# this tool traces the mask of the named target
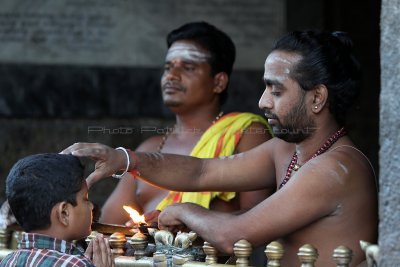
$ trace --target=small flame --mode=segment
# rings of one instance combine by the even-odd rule
[[[139,214],[137,211],[129,206],[125,206],[125,204],[123,207],[126,212],[129,213],[130,216],[132,220],[135,224],[146,223],[145,220],[144,216]]]

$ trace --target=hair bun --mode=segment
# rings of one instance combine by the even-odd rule
[[[347,33],[342,31],[336,31],[331,33],[333,37],[336,37],[340,42],[348,51],[352,51],[353,49],[353,43],[351,39]]]

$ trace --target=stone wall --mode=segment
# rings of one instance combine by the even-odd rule
[[[11,166],[20,158],[35,153],[58,152],[75,142],[100,142],[114,147],[125,146],[133,149],[151,135],[162,134],[165,128],[174,124],[172,115],[162,104],[159,85],[160,71],[156,69],[131,68],[52,66],[12,65],[8,64],[0,66],[0,84],[1,96],[0,109],[3,114],[0,118],[0,154],[3,155],[0,164],[0,201],[4,201],[5,179]],[[262,71],[235,71],[232,76],[228,102],[223,107],[223,111],[250,111],[261,114],[257,104],[263,90]],[[91,200],[101,205],[114,187],[115,181],[109,179],[95,185],[90,192]]]
[[[20,158],[35,153],[56,153],[76,142],[98,142],[114,146],[122,146],[134,148],[141,142],[149,137],[162,131],[168,126],[172,125],[172,121],[157,119],[125,119],[106,118],[102,119],[0,119],[1,128],[0,133],[1,138],[0,153],[8,156],[3,156],[0,171],[4,177],[8,172],[9,168]],[[91,189],[90,196],[91,200],[98,205],[102,204],[116,183],[116,179],[107,179],[97,184]],[[87,164],[86,173],[88,174],[94,167],[91,161],[85,161]],[[4,196],[4,179],[1,179],[1,195]]]
[[[381,14],[381,85],[380,108],[380,164],[380,215],[379,238],[380,253],[379,258],[379,266],[399,266],[400,260],[400,209],[399,205],[400,201],[400,166],[399,162],[400,158],[400,104],[399,97],[400,71],[400,1],[383,0]]]
[[[146,138],[157,133],[156,129],[161,129],[167,125],[171,126],[173,116],[162,104],[160,90],[161,69],[167,48],[165,38],[169,31],[187,22],[205,20],[226,31],[233,39],[237,48],[237,58],[229,89],[229,100],[223,108],[225,112],[234,111],[249,111],[261,113],[256,105],[263,89],[262,70],[264,59],[274,41],[285,29],[285,1],[269,0],[229,0],[229,5],[223,0],[198,1],[162,0],[147,1],[141,0],[124,1],[84,0],[37,1],[3,0],[0,12],[0,124],[0,152],[3,156],[0,162],[0,201],[4,200],[4,180],[13,163],[20,158],[33,153],[56,152],[77,141],[101,142],[113,146],[124,145],[133,149]],[[90,191],[91,199],[101,205],[113,187],[99,183]],[[116,183],[109,180],[104,183]]]
[[[238,50],[236,68],[245,69],[258,69],[269,48],[285,29],[285,1],[269,0],[210,0],[206,1],[190,0],[155,0],[151,1],[139,0],[115,0],[111,2],[104,0],[34,0],[27,2],[23,0],[2,0],[0,14],[0,62],[47,64],[64,64],[109,66],[159,67],[163,62],[166,50],[165,37],[169,31],[189,21],[207,21],[227,32],[236,44]]]
[[[184,7],[177,7],[175,1],[169,1],[170,5],[151,3],[153,13],[146,16],[146,8],[140,5],[144,0],[127,1],[81,0],[39,1],[42,5],[49,5],[43,10],[55,10],[52,5],[68,4],[67,13],[81,5],[95,5],[94,11],[101,15],[102,6],[114,5],[109,16],[111,22],[119,23],[116,18],[121,17],[123,25],[105,24],[105,17],[98,17],[96,27],[104,26],[112,37],[120,26],[127,29],[127,33],[121,33],[120,42],[140,42],[142,46],[136,47],[136,43],[130,48],[124,43],[118,50],[118,39],[107,39],[97,45],[98,49],[92,50],[70,47],[67,43],[59,48],[65,52],[59,54],[48,48],[49,43],[54,45],[54,40],[39,38],[43,33],[35,31],[36,27],[50,18],[43,15],[30,20],[25,32],[14,46],[0,56],[0,152],[2,156],[0,163],[0,201],[4,200],[4,181],[9,169],[17,159],[33,153],[56,152],[77,141],[101,142],[113,146],[122,145],[133,148],[147,137],[158,132],[154,131],[140,132],[142,128],[149,125],[158,129],[173,124],[170,112],[163,107],[159,91],[160,67],[165,51],[164,35],[189,17],[181,12]],[[362,83],[362,94],[349,118],[349,132],[355,142],[370,159],[376,170],[378,170],[378,126],[379,72],[379,2],[372,0],[362,1],[363,9],[355,1],[285,0],[234,0],[235,5],[224,5],[228,0],[212,0],[216,8],[212,10],[212,4],[207,5],[209,12],[198,12],[200,1],[191,0],[184,2],[197,8],[195,19],[206,18],[231,34],[238,46],[238,60],[231,80],[228,103],[223,108],[226,112],[234,110],[258,112],[258,101],[263,89],[262,77],[264,60],[274,40],[286,30],[311,28],[348,31],[353,38],[365,74]],[[110,179],[95,186],[90,193],[92,199],[100,205],[113,188],[114,180]],[[17,8],[18,13],[22,7],[29,8],[34,4],[18,0],[3,1],[0,13]],[[15,20],[19,16],[15,13],[8,16],[14,20],[0,18],[1,25],[0,32],[8,25],[22,25],[22,20]],[[139,58],[126,57],[126,64],[120,63],[121,53],[127,54],[131,48]],[[137,24],[122,16],[133,10],[139,15]],[[259,14],[250,20],[251,8],[260,7],[263,17]],[[67,27],[68,16],[64,16],[64,20],[58,21],[60,27]],[[0,35],[0,48],[4,48],[5,30]],[[30,18],[40,11],[40,5],[35,5]],[[34,42],[34,51],[24,49],[30,42]],[[97,55],[91,58],[81,55],[82,51]],[[170,20],[157,17],[168,11]],[[240,26],[233,20],[242,14]],[[119,7],[129,2],[130,7],[123,9]],[[15,51],[14,57],[9,56],[10,51]],[[144,32],[137,31],[139,25]],[[103,49],[100,44],[107,44]],[[133,131],[124,132],[125,128]],[[161,51],[155,53],[156,47]],[[101,59],[102,64],[96,61]]]

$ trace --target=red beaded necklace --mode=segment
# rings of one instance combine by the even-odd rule
[[[309,160],[318,156],[327,151],[338,139],[347,134],[343,126],[341,129],[340,129],[331,136],[317,151]],[[290,162],[288,166],[287,171],[285,177],[281,183],[279,187],[280,190],[289,180],[290,180],[292,172],[298,170],[301,166],[297,163],[298,157],[297,153],[295,151]]]

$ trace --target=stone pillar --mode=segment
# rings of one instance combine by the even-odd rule
[[[382,0],[381,19],[381,45],[380,49],[381,59],[381,84],[380,107],[380,180],[379,207],[380,211],[379,240],[380,252],[379,266],[398,266],[400,259],[400,208],[399,206],[400,200],[400,102],[399,98],[400,74],[400,0]]]

